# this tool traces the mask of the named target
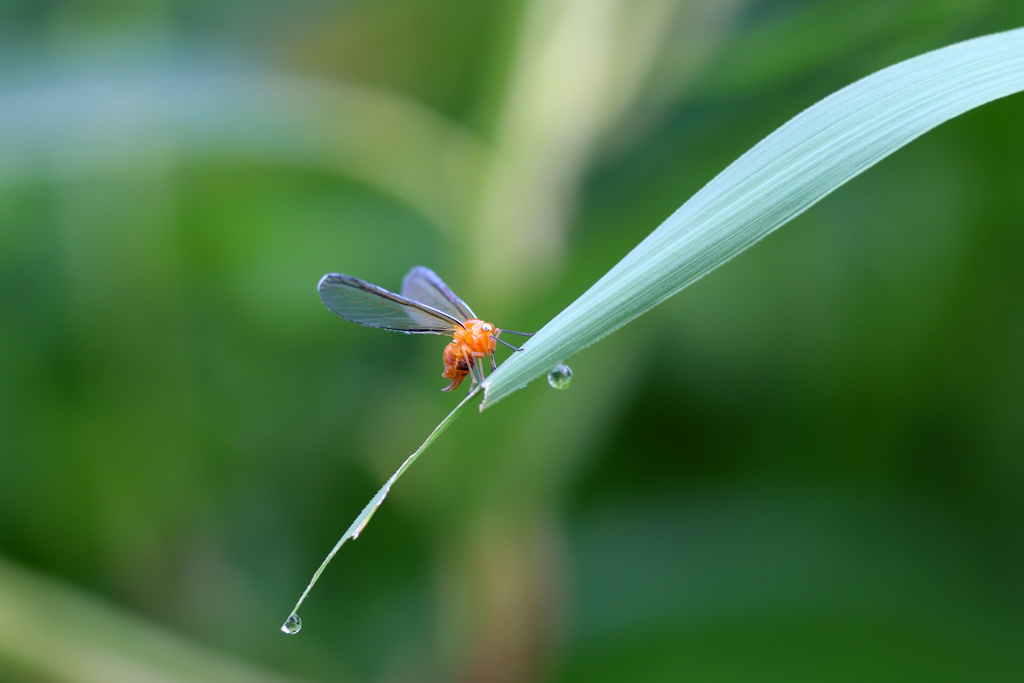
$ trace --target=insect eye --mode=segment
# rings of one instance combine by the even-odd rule
[[[489,324],[484,324],[482,327],[483,331],[488,333],[492,331],[493,327]]]

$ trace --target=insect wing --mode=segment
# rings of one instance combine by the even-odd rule
[[[456,296],[452,291],[431,269],[421,266],[416,266],[403,278],[402,296],[448,314],[462,321],[476,317],[468,305]]]
[[[324,304],[333,312],[345,319],[363,325],[393,331],[426,334],[452,334],[456,328],[462,328],[462,322],[457,318],[423,303],[409,299],[354,277],[341,274],[327,274],[319,282],[318,291]]]

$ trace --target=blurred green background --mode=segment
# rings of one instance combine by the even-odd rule
[[[388,334],[346,323],[325,310],[314,289],[323,272],[346,272],[396,290],[411,265],[430,265],[486,319],[513,329],[539,329],[721,169],[788,118],[845,84],[899,60],[970,37],[1024,25],[1020,0],[448,0],[52,2],[0,2],[0,681],[1024,681],[1024,97],[1001,100],[944,125],[849,184],[750,252],[571,361],[576,379],[565,393],[538,382],[486,413],[467,412],[399,483],[364,535],[337,556],[303,608],[304,631],[290,638],[277,630],[316,566],[368,499],[459,399],[440,392],[444,339]]]

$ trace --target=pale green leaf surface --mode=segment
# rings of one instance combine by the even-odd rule
[[[915,57],[875,73],[818,102],[776,130],[724,170],[682,206],[585,293],[553,319],[483,383],[485,395],[481,410],[504,398],[564,360],[647,311],[743,251],[863,171],[932,128],[975,107],[1024,89],[1024,28],[970,40]]]

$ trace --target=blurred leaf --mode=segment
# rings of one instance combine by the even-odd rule
[[[369,87],[299,78],[261,75],[178,75],[129,78],[91,74],[92,83],[0,92],[0,182],[12,183],[169,167],[182,161],[261,161],[342,173],[371,184],[416,207],[453,236],[465,222],[482,153],[471,133],[427,108],[401,96]]]
[[[202,649],[159,627],[118,611],[93,599],[0,560],[0,661],[4,669],[27,673],[42,680],[78,683],[107,683],[114,681],[177,683],[195,682],[224,683],[284,683],[287,679]]]

